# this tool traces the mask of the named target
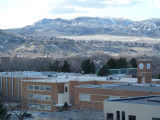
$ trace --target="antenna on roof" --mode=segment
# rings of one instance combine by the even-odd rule
[[[129,96],[129,101],[131,101],[131,98]]]
[[[68,77],[68,75],[66,75],[66,80]]]

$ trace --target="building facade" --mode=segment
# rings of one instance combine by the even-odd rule
[[[145,96],[143,97],[124,98],[122,99],[106,100],[104,102],[104,116],[105,120],[160,120],[160,96]]]

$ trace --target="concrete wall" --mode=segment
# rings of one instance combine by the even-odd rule
[[[120,120],[122,120],[122,111],[126,112],[125,113],[125,119],[128,120],[128,115],[134,115],[136,116],[136,120],[152,120],[152,117],[159,118],[160,118],[160,107],[159,105],[155,106],[157,105],[152,105],[140,104],[128,103],[116,102],[104,101],[104,110],[105,120],[106,120],[106,114],[109,113],[113,113],[113,115],[114,119],[112,120],[117,120],[116,117],[116,111],[120,111]]]
[[[61,93],[58,93],[58,104],[64,104],[66,101],[69,105],[70,104],[69,95],[69,88],[68,83],[64,83],[64,86],[63,91],[65,92]],[[67,91],[65,91],[65,89],[67,86]]]

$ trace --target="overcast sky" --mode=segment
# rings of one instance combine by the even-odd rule
[[[160,18],[160,0],[0,0],[0,29],[13,28],[24,27],[24,26],[32,24],[37,21],[43,18],[57,18],[72,19],[79,16],[98,17],[107,17],[122,18],[126,18],[134,20],[142,20],[152,18]]]

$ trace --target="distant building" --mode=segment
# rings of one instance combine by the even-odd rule
[[[141,97],[133,97],[117,99],[109,100],[105,100],[104,103],[104,114],[105,120],[160,120],[160,96],[145,96]]]

